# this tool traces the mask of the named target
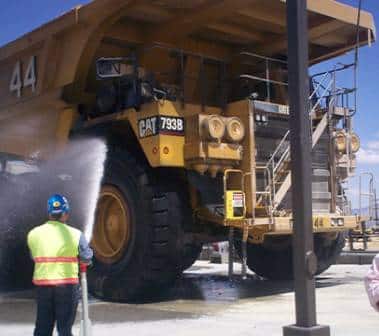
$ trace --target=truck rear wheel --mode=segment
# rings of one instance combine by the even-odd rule
[[[192,242],[184,245],[184,248],[182,253],[181,262],[180,260],[181,270],[183,271],[191,267],[199,257],[202,251],[203,243]]]
[[[273,238],[261,245],[247,244],[247,264],[250,269],[257,274],[265,278],[275,280],[293,280],[293,274],[292,249],[291,237],[281,237]],[[342,231],[333,239],[323,234],[314,234],[314,248],[318,261],[318,266],[316,275],[320,274],[330,267],[336,260],[343,248],[345,243],[345,236]],[[241,251],[241,244],[237,240],[236,247],[239,254]]]
[[[161,291],[162,287],[171,284],[180,274],[182,270],[181,260],[181,236],[185,221],[189,219],[186,199],[175,184],[171,183],[164,177],[160,178],[151,174],[148,167],[144,167],[126,152],[116,150],[109,153],[97,208],[92,244],[95,254],[93,266],[89,273],[89,288],[94,295],[103,299],[120,302],[142,300],[151,296]]]

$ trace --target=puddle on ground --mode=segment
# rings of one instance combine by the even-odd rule
[[[90,298],[90,311],[91,317],[97,324],[108,323],[162,321],[176,319],[194,319],[206,316],[216,315],[246,302],[253,302],[260,303],[266,301],[271,301],[275,295],[275,300],[281,300],[282,296],[292,295],[293,290],[292,281],[268,281],[249,272],[247,279],[244,280],[237,274],[231,282],[226,273],[227,265],[213,265],[204,261],[200,261],[180,278],[172,288],[162,291],[155,298],[136,304],[120,304],[103,302],[94,298]],[[33,323],[35,306],[32,291],[20,291],[16,292],[0,292],[0,323]],[[317,278],[317,288],[341,285],[343,281],[340,277],[327,276]]]

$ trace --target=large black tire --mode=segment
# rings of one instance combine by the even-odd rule
[[[32,287],[32,282],[33,264],[27,247],[23,240],[12,241],[0,246],[0,290],[5,290],[26,289]]]
[[[185,193],[177,184],[171,183],[169,179],[139,163],[125,151],[113,150],[108,155],[103,182],[103,188],[109,187],[116,188],[127,204],[130,212],[130,237],[127,245],[116,262],[107,262],[96,256],[96,252],[93,266],[89,273],[89,289],[97,297],[110,301],[127,302],[149,299],[174,281],[183,270],[181,249],[182,233],[182,228],[189,225],[185,222],[192,219]]]
[[[317,274],[320,274],[327,270],[328,268],[336,262],[338,257],[342,251],[345,245],[346,239],[346,232],[339,232],[335,240],[326,239],[321,235],[316,235],[314,243],[315,253],[318,259],[318,263]]]
[[[270,241],[260,245],[250,244],[247,245],[247,264],[250,269],[258,275],[271,280],[293,280],[292,246],[290,237],[277,237]],[[335,239],[330,239],[326,236],[322,234],[316,234],[314,237],[314,248],[318,261],[318,265],[316,275],[320,274],[330,267],[336,260],[345,245],[345,234],[340,232]],[[241,244],[237,240],[236,245],[237,252],[241,255]]]
[[[181,266],[181,270],[183,271],[191,267],[199,257],[202,251],[203,243],[192,242],[184,245],[184,247],[182,251],[181,261],[180,262]]]

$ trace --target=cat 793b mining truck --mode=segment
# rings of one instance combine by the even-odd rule
[[[46,159],[77,136],[99,137],[107,140],[108,154],[96,216],[92,245],[95,251],[95,261],[89,277],[91,291],[100,298],[121,301],[131,300],[170,283],[196,260],[204,243],[226,240],[230,232],[234,232],[236,252],[247,257],[247,266],[261,276],[272,279],[287,279],[292,277],[291,159],[289,150],[285,0],[196,0],[192,1],[154,0],[96,0],[74,9],[0,49],[0,152],[27,158],[38,153],[39,158]],[[351,120],[356,111],[353,102],[356,88],[339,87],[336,79],[340,73],[356,67],[344,64],[310,78],[309,110],[312,129],[313,222],[315,249],[320,274],[334,262],[344,243],[344,233],[362,220],[347,211],[343,184],[354,171],[355,155],[359,148],[359,137],[353,132]],[[362,10],[357,26],[358,9],[331,0],[308,0],[310,66],[343,54],[355,48],[358,35],[360,47],[375,41],[375,29],[372,15]]]

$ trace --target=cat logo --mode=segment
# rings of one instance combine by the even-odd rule
[[[144,138],[161,134],[163,135],[180,136],[184,136],[184,130],[185,125],[184,118],[179,117],[163,116],[154,116],[148,118],[142,119],[138,121],[139,135],[140,138]]]
[[[140,138],[144,138],[156,135],[158,134],[158,125],[157,121],[158,117],[154,116],[156,117],[152,117],[144,119],[139,120],[138,125]]]

